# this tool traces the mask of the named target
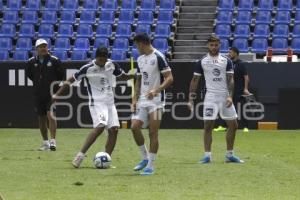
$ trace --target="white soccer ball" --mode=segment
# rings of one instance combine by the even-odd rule
[[[111,158],[109,154],[105,152],[99,152],[95,155],[94,160],[94,164],[96,168],[103,169],[109,168],[111,164]]]

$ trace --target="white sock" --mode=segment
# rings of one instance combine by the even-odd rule
[[[54,139],[50,139],[50,143],[56,143],[56,140]]]
[[[44,140],[43,143],[44,144],[49,146],[50,145],[49,140]]]
[[[153,169],[153,164],[156,159],[157,155],[158,154],[153,153],[149,153],[148,160],[147,168]]]
[[[234,152],[233,150],[227,150],[226,156],[231,157],[229,156],[233,156]]]
[[[139,147],[142,157],[143,160],[147,160],[148,158],[148,152],[145,144],[140,146]]]
[[[78,151],[77,156],[84,157],[86,155],[84,153],[80,152],[79,153]]]
[[[211,157],[211,152],[205,152],[205,157]]]

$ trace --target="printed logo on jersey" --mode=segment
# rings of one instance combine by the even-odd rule
[[[206,108],[205,111],[205,116],[208,117],[212,117],[213,115],[213,108]]]
[[[53,64],[49,61],[47,64],[47,67],[51,67],[52,65]]]
[[[151,60],[150,63],[150,65],[155,65],[155,60]]]
[[[100,83],[103,85],[105,85],[107,82],[105,78],[100,78]]]
[[[223,80],[221,77],[219,77],[221,73],[219,69],[215,68],[214,70],[213,68],[212,74],[216,77],[212,79],[214,80],[212,81],[219,82]]]
[[[142,75],[143,73],[143,77],[144,83],[143,81],[144,85],[149,85],[150,84],[149,80],[148,82],[149,76],[147,72],[143,72]]]

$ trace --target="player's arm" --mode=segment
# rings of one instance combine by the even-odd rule
[[[249,80],[248,72],[246,67],[242,62],[241,65],[242,65],[241,67],[244,78],[244,87],[243,94],[245,95],[249,95],[250,93],[248,87],[249,87],[249,83],[250,79]]]
[[[120,76],[117,77],[117,80],[120,81],[126,81],[132,79],[136,78],[135,77],[135,74],[131,74],[123,72]]]
[[[201,77],[200,75],[196,75],[194,74],[192,79],[190,83],[189,92],[189,97],[188,106],[189,110],[193,111],[194,99],[196,99],[196,91],[198,87],[199,82]]]
[[[27,78],[28,77],[32,82],[33,80],[33,69],[31,64],[30,61],[27,61],[25,70]]]
[[[69,77],[65,82],[64,80],[63,84],[53,96],[52,94],[52,100],[55,101],[60,97],[58,96],[62,96],[63,93],[68,89],[69,89],[70,85],[74,82],[76,81],[74,77],[72,76],[73,77]]]
[[[162,91],[169,87],[173,82],[173,76],[171,70],[163,72],[162,71],[163,78],[164,76],[164,80],[163,82],[159,87],[149,91],[149,93],[147,95],[148,99],[152,99],[158,94]]]

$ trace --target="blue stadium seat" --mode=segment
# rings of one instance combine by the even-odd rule
[[[96,23],[95,12],[96,11],[87,10],[83,10],[80,15],[80,23],[83,24],[83,23],[88,24],[94,24]]]
[[[142,0],[140,8],[141,11],[147,10],[148,11],[155,11],[156,7],[156,1],[154,0]]]
[[[231,29],[230,25],[226,25],[220,24],[221,25],[216,25],[215,30],[215,34],[219,36],[221,38],[227,38],[231,36]]]
[[[71,10],[76,11],[78,8],[78,0],[64,0],[63,3],[62,10]]]
[[[280,10],[291,11],[293,8],[293,4],[292,0],[278,0],[278,4],[277,9]]]
[[[122,0],[121,9],[124,10],[128,10],[135,11],[136,9],[136,0]]]
[[[73,50],[84,50],[89,51],[90,47],[90,43],[88,38],[76,38],[74,45],[74,46]]]
[[[47,43],[47,46],[49,50],[52,48],[51,39],[46,37],[39,37],[37,38],[42,38],[47,41],[48,45]]]
[[[291,19],[290,12],[288,11],[278,11],[276,14],[275,20],[275,24],[281,24],[281,23],[285,24],[289,24],[291,23]]]
[[[131,24],[118,24],[116,31],[116,35],[114,36],[119,37],[123,37],[130,38],[132,35]]]
[[[229,49],[229,41],[226,39],[220,39],[220,52],[223,53],[228,53]]]
[[[300,37],[300,24],[295,24],[293,28],[292,37],[294,38],[298,37],[296,38]]]
[[[259,0],[257,8],[258,11],[272,11],[274,7],[274,5],[273,0]]]
[[[74,24],[76,20],[75,13],[75,11],[62,11],[61,14],[60,20],[60,24]]]
[[[219,0],[218,9],[219,10],[226,10],[233,11],[234,7],[235,7],[234,0]]]
[[[151,27],[150,26],[152,25],[148,24],[138,24],[136,28],[135,33],[147,33],[150,37],[151,33]]]
[[[137,49],[133,48],[131,54],[131,58],[132,56],[134,60],[138,60],[137,59],[139,56],[139,51]]]
[[[248,38],[250,35],[250,29],[249,25],[247,25],[241,24],[243,25],[238,25],[235,27],[234,36],[236,38]]]
[[[164,54],[168,51],[169,47],[168,48],[168,43],[167,39],[163,38],[155,38],[152,42],[153,47],[155,48]]]
[[[4,11],[3,14],[3,18],[2,23],[8,23],[17,24],[19,21],[18,11]]]
[[[255,53],[261,54],[265,54],[268,48],[268,42],[266,38],[257,38],[253,40],[252,43],[252,52]]]
[[[174,21],[173,16],[173,12],[171,11],[160,11],[158,15],[157,22],[157,24],[169,24],[169,25],[173,24]]]
[[[42,38],[46,37],[47,38],[52,38],[54,35],[54,26],[51,24],[41,24],[39,27],[38,33],[38,37]]]
[[[238,48],[241,53],[248,53],[249,51],[248,43],[248,39],[244,38],[236,38],[238,39],[234,39],[232,46],[236,47],[237,48]]]
[[[127,51],[129,48],[129,42],[127,38],[116,38],[114,41],[113,45],[113,49],[119,50],[123,50]]]
[[[26,23],[37,24],[38,20],[38,16],[36,11],[24,11],[23,14],[22,19],[22,23]]]
[[[102,10],[100,16],[99,24],[105,23],[108,24],[114,24],[115,19],[114,12],[115,11],[107,10]]]
[[[232,12],[230,11],[219,11],[217,17],[217,24],[232,24]]]
[[[3,8],[3,4],[2,0],[0,0],[0,7],[1,11]]]
[[[250,24],[252,19],[251,12],[249,11],[239,11],[236,18],[236,24]]]
[[[296,11],[300,10],[300,1],[297,1],[296,6]]]
[[[70,24],[60,24],[60,27],[59,25],[57,36],[60,37],[72,37],[73,35],[73,26]]]
[[[253,0],[239,0],[238,3],[239,1],[238,5],[238,9],[239,11],[243,10],[246,11],[251,11],[253,10],[253,6],[254,6]]]
[[[134,12],[130,10],[121,10],[120,12],[119,19],[118,23],[121,24],[119,23],[124,23],[133,24],[134,20]]]
[[[79,24],[78,28],[77,29],[77,35],[75,36],[80,37],[93,37],[93,32],[92,25],[88,24]]]
[[[291,43],[291,47],[295,53],[299,54],[300,52],[300,38],[299,37],[297,38],[293,38]]]
[[[270,34],[270,32],[269,25],[265,24],[259,24],[255,26],[254,31],[253,37],[256,38],[268,38]]]
[[[9,52],[6,50],[0,50],[0,61],[7,61],[9,58]]]
[[[153,14],[153,12],[151,11],[141,11],[139,14],[138,19],[138,23],[141,24],[153,24],[154,19]]]
[[[289,34],[289,26],[285,24],[279,24],[274,26],[273,35],[272,33],[273,38],[276,37],[282,37],[287,38]]]
[[[297,10],[295,14],[294,23],[296,24],[300,24],[300,10]],[[300,1],[299,0],[299,2],[300,2]]]
[[[90,10],[97,11],[99,9],[99,5],[98,1],[92,0],[85,0],[83,4],[83,9],[86,10]]]
[[[41,1],[39,0],[27,0],[26,3],[26,5],[24,9],[27,10],[39,11],[41,6]]]
[[[74,50],[73,52],[72,50],[71,59],[71,60],[76,61],[82,61],[87,59],[87,52],[84,50]]]
[[[0,37],[8,37],[12,38],[16,36],[16,28],[14,24],[2,24],[1,28],[0,29]]]
[[[275,51],[279,53],[286,53],[286,51],[288,47],[288,43],[286,38],[273,38],[272,43],[272,47],[273,51]]]
[[[45,7],[44,9],[46,10],[57,11],[60,9],[61,3],[60,5],[60,0],[46,0]]]
[[[2,50],[11,51],[12,49],[12,40],[11,38],[7,38],[3,37],[5,38],[0,38],[0,50]]]
[[[126,51],[122,50],[114,49],[113,50],[111,54],[111,59],[115,61],[123,61],[127,60]]]
[[[102,3],[101,10],[106,10],[115,11],[117,8],[118,7],[117,0],[103,0]]]
[[[256,25],[259,24],[271,24],[272,22],[271,12],[269,11],[258,11],[256,14],[256,19],[255,21]]]
[[[27,37],[34,38],[35,36],[35,29],[33,24],[22,24],[20,27],[19,33],[19,37]]]
[[[105,46],[107,48],[109,48],[110,47],[108,38],[104,38],[100,37],[101,38],[96,38],[94,42],[94,47],[92,48],[97,49],[98,47]]]
[[[64,50],[64,51],[72,49],[71,48],[71,47],[69,38],[56,38],[55,43],[54,49],[55,51],[58,50]]]
[[[176,9],[175,0],[160,0],[159,9],[161,11],[165,10],[170,11],[174,11]]]
[[[26,50],[16,50],[13,54],[13,60],[18,61],[25,61],[29,59],[28,51]]]
[[[56,24],[57,22],[57,15],[56,11],[46,11],[42,12],[42,17],[41,24]]]
[[[32,42],[31,38],[21,38],[23,37],[17,39],[16,47],[16,50],[24,50],[31,51],[32,49]]]
[[[8,0],[7,2],[7,6],[6,10],[12,10],[17,11],[21,10],[22,6],[22,0]]]
[[[112,28],[110,24],[100,24],[97,26],[96,33],[96,37],[105,37],[110,38],[112,35]]]
[[[53,53],[53,55],[60,59],[62,61],[67,61],[68,59],[68,55],[66,50],[55,50],[51,53]]]
[[[155,29],[155,37],[157,38],[161,37],[163,38],[167,38],[171,37],[171,33],[170,26],[166,24],[157,24],[156,28]]]

